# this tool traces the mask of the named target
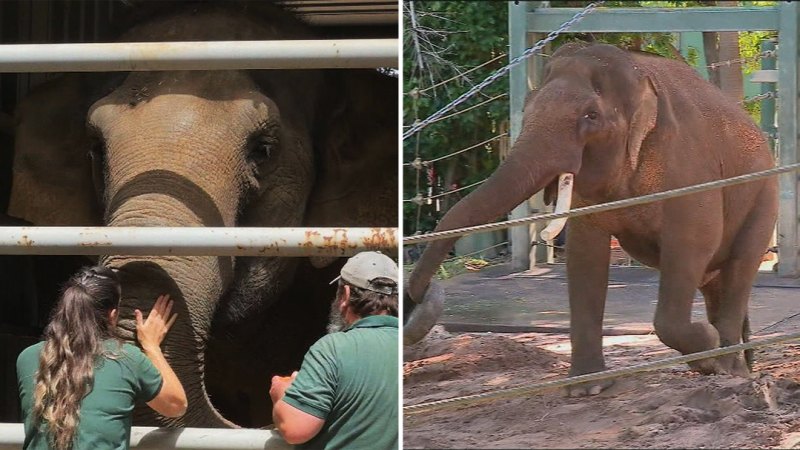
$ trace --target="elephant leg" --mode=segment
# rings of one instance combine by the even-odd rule
[[[716,328],[709,322],[691,322],[692,305],[697,288],[702,285],[711,259],[719,249],[722,211],[714,215],[714,205],[721,205],[721,200],[711,195],[690,196],[665,203],[664,208],[665,218],[662,231],[664,238],[661,244],[659,297],[654,320],[655,332],[664,344],[684,354],[694,353],[719,347],[720,338]],[[723,370],[714,359],[692,362],[691,367],[702,373],[719,373]],[[716,302],[711,302],[711,314],[715,315],[724,308],[715,308]],[[711,218],[704,222],[697,221],[700,217]],[[705,213],[696,205],[705,205]]]
[[[567,236],[567,269],[570,312],[571,366],[569,375],[574,376],[606,370],[605,366],[602,345],[602,328],[608,281],[610,250],[610,235],[606,232],[593,227],[579,218],[570,219],[570,230]],[[572,396],[596,395],[614,383],[610,380],[585,383],[567,388],[567,395]]]
[[[712,322],[719,332],[721,347],[749,341],[749,324],[748,309],[752,285],[756,278],[766,244],[762,238],[763,233],[752,232],[759,227],[745,226],[739,236],[728,260],[724,263],[720,274],[721,278],[722,294],[720,300],[720,308],[716,322]],[[723,370],[727,373],[742,376],[747,376],[752,366],[753,357],[751,352],[745,352],[743,359],[740,353],[719,357]]]

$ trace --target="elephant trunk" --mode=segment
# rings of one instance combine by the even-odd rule
[[[187,413],[179,419],[161,419],[162,424],[180,426],[235,427],[233,423],[222,417],[211,403],[205,385],[205,352],[215,307],[232,277],[232,259],[228,257],[202,256],[180,257],[172,256],[150,257],[134,257],[113,255],[104,257],[102,263],[118,270],[122,284],[122,298],[119,310],[118,328],[123,338],[135,342],[135,321],[134,310],[139,308],[146,316],[159,295],[168,294],[174,302],[173,311],[178,314],[178,318],[162,344],[164,354],[183,385],[188,399]],[[176,221],[176,217],[188,217],[187,212],[176,208],[169,211],[170,218],[160,219],[144,206],[153,201],[147,194],[127,200],[113,215],[109,226],[130,226],[139,222],[143,210],[150,225],[179,226],[188,226],[191,220]],[[152,413],[143,411],[142,415],[152,417]]]
[[[483,224],[506,214],[534,194],[542,189],[561,173],[574,173],[575,169],[567,158],[548,157],[549,154],[556,155],[556,146],[539,144],[540,149],[535,156],[523,149],[532,147],[534,137],[523,134],[516,142],[510,155],[482,185],[451,208],[442,219],[434,231],[441,231]],[[422,330],[417,328],[429,327],[435,322],[435,318],[418,316],[422,314],[430,315],[432,310],[441,313],[442,306],[422,308],[427,312],[414,311],[415,304],[423,304],[429,300],[427,292],[430,281],[458,238],[450,238],[434,241],[429,243],[409,278],[406,293],[412,303],[407,305],[412,314],[404,328],[407,337],[406,342],[424,337],[429,329]],[[432,298],[443,295],[443,291],[439,294],[429,296],[431,301],[441,303],[444,299]],[[556,163],[547,165],[543,161],[552,161]]]

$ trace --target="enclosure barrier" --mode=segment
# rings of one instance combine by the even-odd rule
[[[264,256],[287,257],[320,256],[351,256],[363,250],[395,251],[398,244],[398,228],[332,228],[188,227],[19,227],[0,227],[0,254],[69,255],[95,255],[104,254],[200,256]]]
[[[505,398],[518,398],[523,395],[535,393],[551,389],[576,385],[592,381],[613,379],[618,377],[646,372],[675,365],[724,355],[790,341],[800,339],[800,332],[790,333],[790,334],[775,336],[758,340],[675,357],[667,358],[632,366],[581,375],[573,377],[554,380],[485,392],[483,393],[451,398],[405,406],[403,407],[404,413],[411,414],[488,402]]]
[[[284,441],[275,430],[246,429],[186,428],[169,428],[141,427],[133,426],[131,433],[131,448],[143,450],[171,449],[196,450],[287,450],[294,448]],[[21,450],[24,440],[24,429],[22,423],[0,423],[0,450]]]
[[[398,67],[398,39],[351,39],[345,40],[224,41],[188,42],[87,43],[63,44],[24,44],[0,45],[0,72],[68,72],[121,71],[187,70],[278,69],[367,68]]]
[[[573,209],[564,212],[543,214],[487,224],[441,231],[419,235],[404,237],[402,244],[406,245],[433,241],[500,229],[505,229],[526,224],[585,215],[655,202],[690,194],[754,181],[785,173],[800,170],[800,163],[796,163],[733,177],[635,197]]]

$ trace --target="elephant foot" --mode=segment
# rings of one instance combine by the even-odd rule
[[[597,395],[614,385],[614,380],[599,380],[566,387],[565,390],[565,395],[569,397],[584,397]]]
[[[601,380],[591,381],[570,386],[565,387],[565,395],[569,397],[584,397],[597,395],[614,385],[614,379]],[[569,373],[569,377],[576,377],[576,376],[599,372],[606,370],[604,364],[590,369],[577,369],[573,368]]]
[[[718,374],[727,374],[740,377],[750,377],[751,373],[745,360],[741,353],[736,353],[713,358],[705,359],[688,363],[689,367],[693,370],[705,375]]]

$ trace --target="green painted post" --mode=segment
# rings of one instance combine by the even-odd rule
[[[799,7],[797,2],[780,2],[779,7],[779,22],[778,79],[780,101],[778,114],[779,152],[779,161],[782,166],[798,162],[798,38]],[[796,277],[800,272],[798,268],[798,233],[797,172],[790,172],[779,176],[779,208],[778,231],[779,259],[778,272],[781,277]]]
[[[527,91],[527,62],[523,62],[510,70],[509,90],[510,94],[510,131],[511,143],[515,142],[520,133],[522,124],[522,112]],[[509,28],[509,60],[521,55],[525,49],[527,33],[526,24],[527,14],[530,6],[527,1],[508,2]],[[509,241],[511,246],[512,264],[512,270],[521,271],[529,269],[529,247],[530,237],[527,225],[509,228]],[[527,201],[514,208],[509,216],[510,219],[525,217],[531,215]]]

